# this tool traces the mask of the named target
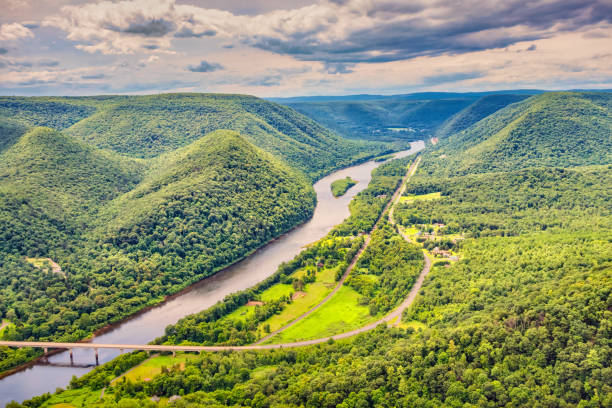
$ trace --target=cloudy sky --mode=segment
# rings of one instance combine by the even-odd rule
[[[419,91],[457,91],[523,88],[558,89],[589,88],[612,88],[612,0],[235,0],[122,0],[118,1],[74,0],[0,0],[0,95],[70,95],[183,91],[248,93],[263,96],[321,95],[363,93],[403,93]]]

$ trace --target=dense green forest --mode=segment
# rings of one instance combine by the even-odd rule
[[[79,340],[108,323],[116,321],[240,259],[267,242],[311,217],[316,202],[311,182],[334,169],[388,152],[393,146],[373,142],[347,141],[290,108],[249,96],[210,94],[172,94],[149,96],[51,97],[0,97],[0,317],[13,323],[2,335],[7,339]],[[35,351],[0,349],[0,371],[25,361]],[[35,266],[47,257],[61,266],[61,273],[53,273]]]
[[[609,378],[610,344],[610,285],[601,285],[611,279],[610,252],[612,248],[608,239],[588,234],[577,236],[543,234],[512,238],[493,237],[472,241],[464,248],[464,260],[451,268],[436,268],[407,318],[423,322],[423,329],[417,331],[382,327],[351,340],[298,349],[215,354],[209,353],[191,358],[183,369],[177,366],[155,376],[150,381],[120,382],[105,394],[115,393],[124,406],[157,406],[148,397],[183,395],[174,405],[185,407],[247,406],[256,407],[304,406],[311,407],[386,407],[569,406],[606,407],[612,403]],[[82,391],[100,388],[100,378],[112,377],[100,370],[75,384]],[[99,405],[112,407],[116,400],[111,397]],[[61,394],[48,401],[61,401]]]
[[[338,197],[342,196],[353,186],[358,182],[348,176],[343,179],[335,180],[331,185],[331,190],[334,197]]]
[[[371,184],[351,201],[351,216],[323,238],[304,250],[290,262],[281,264],[275,273],[252,289],[230,295],[222,302],[203,312],[183,318],[176,324],[167,327],[165,336],[157,341],[173,344],[189,341],[208,344],[244,345],[256,340],[263,334],[257,331],[269,317],[280,312],[292,302],[292,295],[280,296],[255,308],[255,312],[244,319],[228,319],[224,318],[249,301],[260,300],[263,293],[274,285],[283,284],[293,284],[293,291],[303,290],[306,285],[313,282],[322,269],[334,269],[336,281],[343,274],[351,260],[363,243],[363,239],[357,236],[371,230],[406,171],[410,158],[403,158],[386,163],[374,170]],[[375,244],[358,266],[368,269],[370,264],[377,264],[379,269],[369,271],[375,275],[384,276],[369,288],[359,284],[356,276],[352,284],[360,289],[365,305],[371,305],[372,315],[388,311],[408,290],[420,268],[421,253],[409,245],[397,242],[398,236],[387,228],[376,236]],[[369,216],[357,225],[354,220],[364,214],[366,210]],[[396,262],[399,254],[402,262]],[[361,275],[368,274],[366,269]]]
[[[441,141],[435,148],[436,158],[428,165],[432,172],[439,172],[446,175],[482,172],[508,171],[531,167],[552,166],[565,167],[598,164],[609,164],[612,160],[612,93],[580,93],[560,92],[549,93],[531,97],[502,109],[462,131]]]
[[[392,141],[397,140],[419,140],[427,137],[433,133],[437,127],[450,117],[468,106],[474,101],[474,97],[470,95],[463,96],[459,94],[447,99],[424,99],[382,98],[378,100],[369,100],[300,102],[288,103],[290,107],[346,137],[356,139]]]
[[[95,329],[135,312],[243,257],[265,243],[310,217],[315,206],[315,195],[307,177],[254,146],[236,132],[216,131],[185,147],[150,160],[132,159],[92,147],[72,137],[47,128],[34,128],[3,153],[0,165],[0,203],[1,237],[0,316],[15,324],[3,333],[5,339],[79,340]],[[66,277],[32,267],[25,257],[49,257],[60,265]],[[23,361],[25,352],[1,348],[3,369]]]
[[[390,146],[380,143],[346,140],[310,119],[287,107],[251,96],[220,94],[163,94],[147,96],[68,97],[0,97],[0,118],[9,118],[27,126],[45,126],[60,130],[99,148],[109,149],[130,157],[151,158],[187,145],[213,131],[221,129],[234,130],[255,145],[281,159],[291,166],[304,172],[314,180],[335,169],[389,151]],[[403,145],[391,146],[397,149]]]
[[[100,406],[163,406],[170,396],[180,396],[173,406],[328,407],[611,407],[612,315],[612,219],[610,140],[610,96],[596,93],[557,93],[533,97],[502,109],[442,142],[425,155],[394,216],[406,229],[426,231],[437,246],[453,240],[459,259],[453,262],[436,262],[412,307],[406,310],[400,328],[382,326],[355,338],[296,349],[204,354],[190,358],[183,366],[166,367],[148,381],[126,379],[107,389]],[[381,197],[377,189],[394,182],[377,177],[351,208],[351,217],[329,235],[338,237],[363,230],[360,226],[374,225],[367,216],[371,209],[382,208],[369,198]],[[57,395],[37,398],[29,406],[49,405],[65,401],[77,404],[74,396],[92,394],[116,374],[110,364],[73,383],[73,388]],[[393,254],[394,231],[385,227],[371,254]],[[364,271],[384,271],[385,259],[365,254],[361,262]],[[138,354],[113,363],[125,367],[138,363]],[[198,315],[207,317],[226,302]],[[391,166],[383,171],[390,177],[395,171]],[[151,396],[163,397],[159,404],[151,400]],[[192,326],[181,323],[171,330]],[[427,193],[427,199],[414,199]]]
[[[426,194],[436,192],[442,193],[440,200],[423,200],[400,204],[395,213],[397,220],[404,225],[441,223],[447,225],[447,231],[454,233],[461,232],[473,237],[494,235],[503,236],[515,235],[533,231],[546,231],[608,230],[612,228],[612,214],[609,204],[612,200],[612,180],[610,174],[612,167],[608,165],[579,168],[530,169],[506,172],[501,177],[499,173],[487,173],[446,178],[416,177],[407,189],[407,194]]]
[[[435,136],[441,139],[450,136],[467,128],[502,108],[510,104],[524,100],[529,95],[513,94],[499,94],[495,95],[487,95],[482,97],[449,118],[436,129]]]

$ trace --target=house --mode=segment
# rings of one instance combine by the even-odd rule
[[[435,247],[431,252],[434,256],[437,256],[445,258],[450,258],[452,257],[452,253],[450,251],[444,250],[439,249],[439,247]]]

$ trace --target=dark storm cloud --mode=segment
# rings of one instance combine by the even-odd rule
[[[106,77],[104,74],[92,74],[90,75],[83,75],[82,74],[81,79],[90,80],[98,79],[102,79]]]
[[[367,10],[351,9],[351,1],[334,3],[342,4],[337,18],[343,22],[355,18],[355,23],[345,37],[338,39],[326,34],[333,31],[334,22],[324,23],[319,29],[309,32],[294,30],[281,36],[254,36],[243,40],[253,46],[278,53],[292,55],[299,59],[329,62],[383,62],[429,55],[452,54],[504,47],[520,41],[527,41],[550,37],[560,31],[575,31],[592,24],[612,22],[612,4],[607,0],[585,0],[537,1],[512,0],[504,2],[483,3],[479,1],[468,1],[459,3],[433,2],[427,5],[408,5],[399,1],[386,1],[376,2]],[[368,24],[352,15],[361,11]]]
[[[354,72],[352,68],[356,65],[355,64],[345,63],[334,63],[326,62],[324,65],[323,71],[328,73],[331,74],[346,74]]]
[[[123,30],[123,32],[135,34],[138,34],[149,37],[160,37],[165,35],[173,30],[175,26],[172,22],[164,20],[154,20],[143,23],[133,23],[127,28]]]
[[[173,35],[178,38],[187,38],[194,37],[192,38],[210,37],[215,36],[217,32],[211,29],[207,29],[200,32],[195,31],[188,27],[183,27]]]
[[[186,68],[192,72],[201,72],[199,73],[211,72],[224,69],[222,68],[224,67],[220,64],[212,62],[208,62],[204,60],[203,60],[197,65],[190,65]]]

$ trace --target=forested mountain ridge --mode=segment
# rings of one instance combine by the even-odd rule
[[[286,103],[292,108],[345,136],[354,139],[379,140],[417,140],[432,133],[441,123],[473,102],[473,97],[467,96],[457,96],[446,99],[426,99],[420,100],[387,98],[378,100],[335,101],[321,102],[304,102]]]
[[[312,120],[285,106],[247,95],[213,94],[191,94],[183,93],[142,96],[64,97],[39,97],[35,98],[7,97],[0,98],[0,118],[10,118],[28,126],[48,126],[65,132],[100,148],[109,149],[130,157],[151,158],[187,145],[214,130],[225,129],[237,131],[250,142],[285,161],[290,165],[303,171],[313,179],[317,179],[332,170],[389,151],[389,146],[378,143],[345,140]]]
[[[82,231],[86,222],[102,204],[133,188],[140,180],[144,171],[144,163],[94,148],[80,141],[52,129],[39,127],[24,134],[9,148],[0,154],[0,180],[2,237],[0,241],[0,250],[9,253],[18,253],[29,256],[48,256],[51,249],[60,246],[68,246]]]
[[[465,174],[476,172],[501,171],[540,166],[559,166],[563,167],[598,164],[606,164],[612,162],[612,95],[608,93],[582,93],[561,92],[538,95],[508,106],[483,119],[466,129],[440,142],[434,150],[437,157],[434,162],[429,164],[443,169],[448,174],[456,173]]]
[[[463,130],[500,109],[510,104],[526,99],[530,95],[518,94],[497,94],[484,96],[477,100],[448,119],[437,128],[435,135],[438,138],[444,138],[450,136]]]
[[[252,144],[236,132],[221,130],[208,134],[189,145],[150,159],[129,158],[112,151],[97,148],[68,134],[48,128],[36,127],[19,137],[12,146],[0,153],[0,304],[0,315],[15,325],[3,333],[5,339],[81,340],[93,330],[124,317],[171,294],[235,261],[310,217],[315,205],[315,195],[308,176]],[[0,371],[30,359],[34,350],[11,350],[2,348],[0,352]],[[50,258],[61,266],[63,275],[53,274],[28,264],[30,258]]]
[[[12,119],[30,127],[42,126],[60,130],[67,128],[90,115],[96,111],[96,107],[105,97],[14,97],[2,96],[0,99],[0,117]]]
[[[28,128],[27,126],[19,122],[4,118],[0,118],[0,153],[4,150],[8,148],[18,140],[20,136],[27,132]]]
[[[205,259],[218,267],[242,256],[308,218],[312,215],[316,199],[308,180],[289,167],[250,143],[236,132],[220,130],[211,133],[189,145],[154,159],[146,176],[138,186],[110,203],[99,213],[94,234],[127,253],[138,251],[179,254],[186,264],[189,257]],[[212,268],[185,264],[180,267],[185,270],[194,269],[208,270]],[[285,183],[291,179],[291,186]]]
[[[65,401],[80,407],[80,401],[90,395],[93,406],[118,402],[130,405],[164,406],[167,397],[181,396],[179,403],[186,407],[235,406],[270,407],[508,407],[611,407],[612,306],[611,158],[593,146],[595,138],[606,147],[609,95],[565,93],[534,97],[502,109],[464,131],[448,139],[425,154],[394,213],[403,230],[426,248],[448,248],[459,258],[435,255],[432,269],[412,307],[406,310],[399,328],[382,327],[357,337],[304,348],[203,354],[191,357],[185,364],[158,370],[152,378],[127,380],[106,388],[103,402],[99,400],[100,390],[119,372],[147,357],[143,354],[123,357],[72,383],[74,388],[51,397],[44,396],[33,405],[51,406]],[[502,152],[507,165],[492,168],[471,149],[484,143],[489,152]],[[193,340],[208,334],[200,325],[180,324],[167,330],[172,335],[178,326]],[[503,149],[508,140],[501,133],[525,142],[537,155],[518,149]],[[578,147],[568,156],[552,153],[555,137],[560,145]],[[231,299],[195,316],[212,316],[235,300]],[[356,222],[367,215],[359,212],[352,216]],[[227,326],[228,334],[243,328]],[[160,402],[151,402],[152,397],[163,397]],[[448,166],[444,154],[453,159]]]

